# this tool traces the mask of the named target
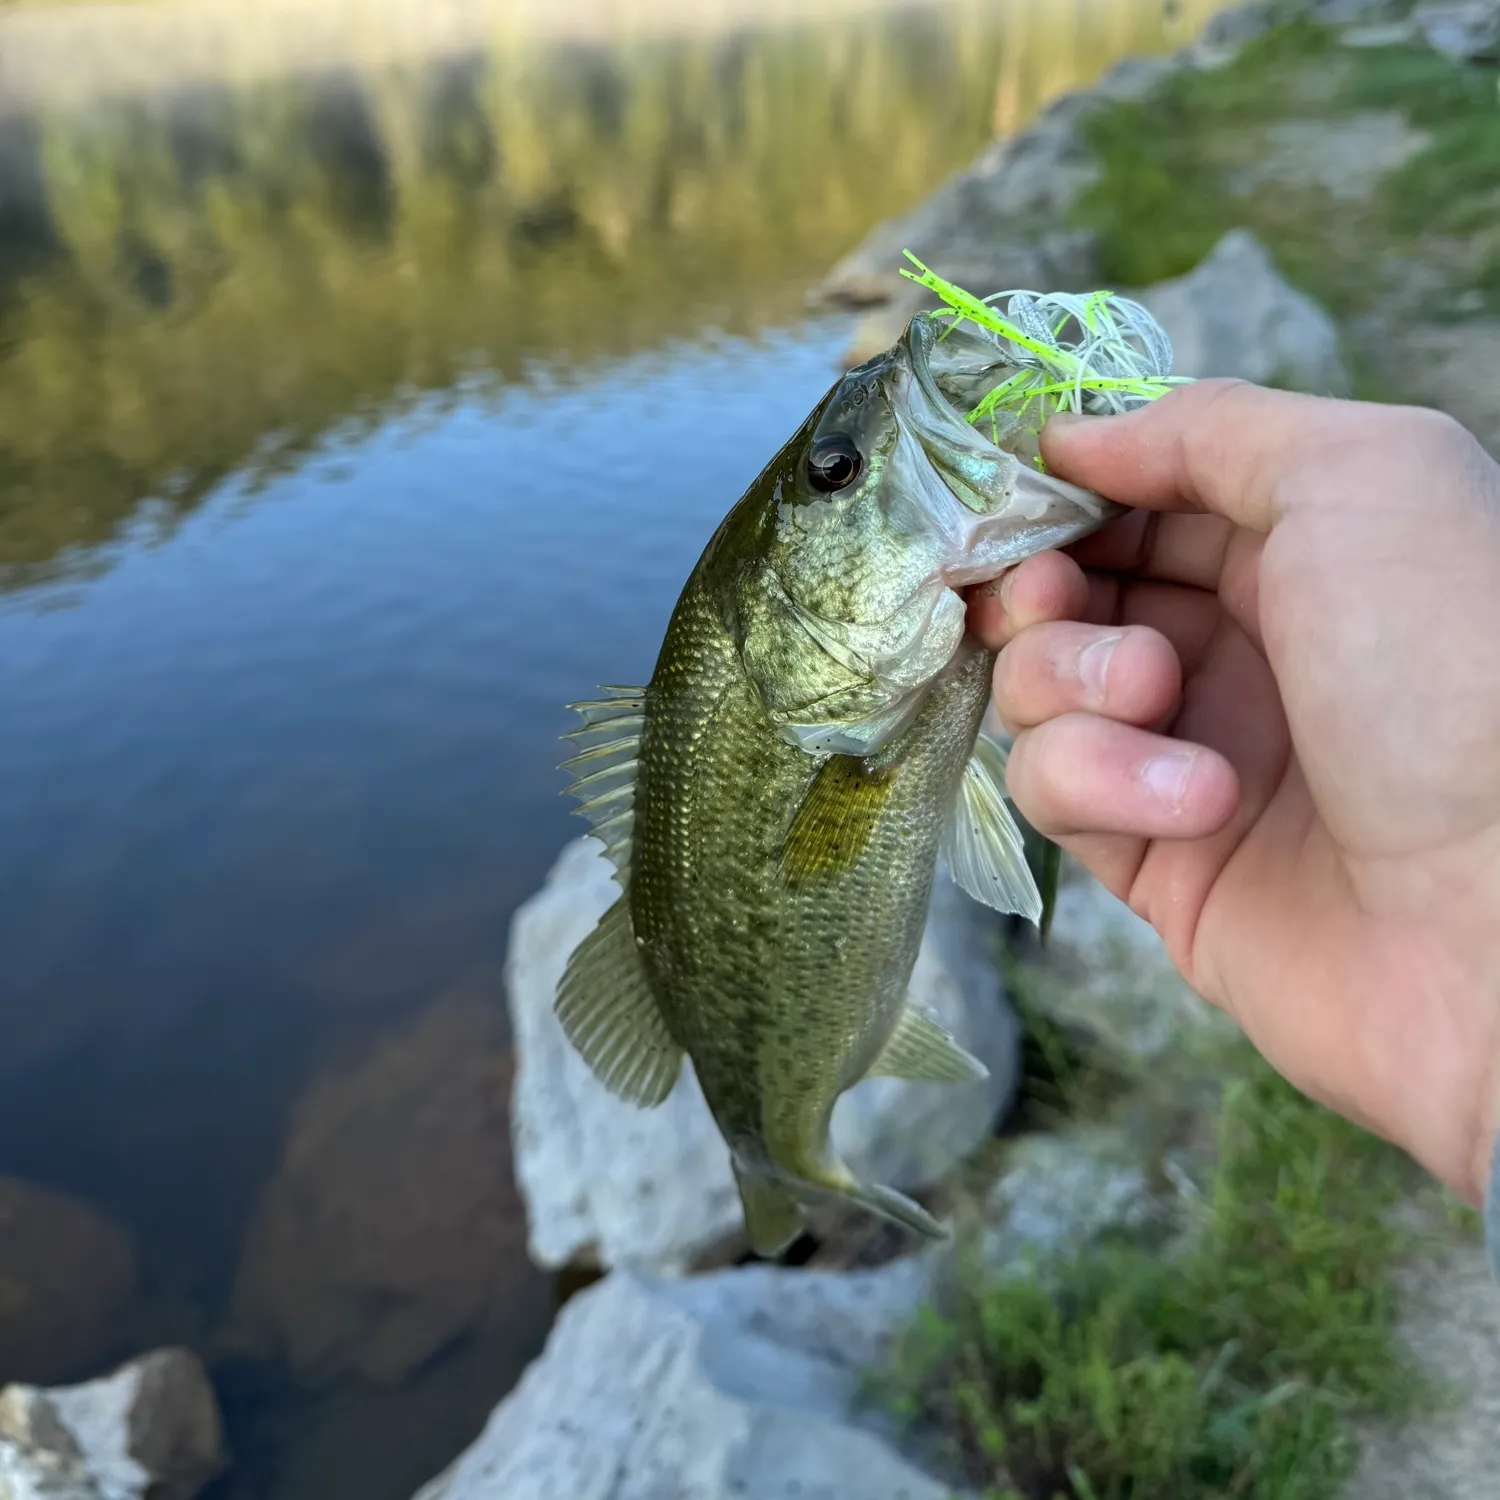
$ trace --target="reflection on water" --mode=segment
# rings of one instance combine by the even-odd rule
[[[881,217],[899,210],[1055,92],[1213,8],[1167,0],[954,0],[750,26],[732,4],[722,25],[632,27],[591,41],[470,25],[444,0],[440,36],[368,56],[358,28],[253,35],[256,67],[240,69],[224,4],[163,64],[157,11],[112,11],[110,46],[79,32],[76,67],[51,90],[40,59],[70,56],[65,12],[34,9],[0,41],[17,86],[0,109],[0,853],[0,1173],[73,1196],[71,1208],[35,1201],[27,1254],[0,1238],[0,1289],[108,1243],[110,1279],[75,1297],[33,1296],[24,1370],[0,1300],[0,1375],[68,1376],[150,1341],[189,1340],[213,1358],[242,1460],[224,1495],[401,1500],[468,1437],[544,1332],[546,1301],[527,1268],[505,1162],[503,1021],[496,978],[509,914],[571,831],[553,769],[564,703],[601,681],[644,680],[676,589],[717,518],[826,387],[846,329],[801,315],[805,287]],[[38,1367],[49,1315],[64,1368]]]

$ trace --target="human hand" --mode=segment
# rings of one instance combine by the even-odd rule
[[[1013,734],[1009,786],[1020,810],[1158,930],[1174,963],[1197,992],[1232,1015],[1263,1054],[1296,1086],[1400,1145],[1472,1203],[1481,1200],[1500,1116],[1500,469],[1459,425],[1433,412],[1319,399],[1215,380],[1185,387],[1127,417],[1054,420],[1043,434],[1043,456],[1058,475],[1138,508],[1072,550],[1033,557],[971,602],[970,630],[998,649],[994,701]]]

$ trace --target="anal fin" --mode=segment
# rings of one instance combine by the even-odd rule
[[[1019,913],[1036,924],[1043,916],[1043,901],[1027,859],[1024,838],[1006,801],[1004,786],[1006,752],[994,741],[981,733],[967,764],[943,838],[941,854],[955,882],[974,899],[1004,913]]]
[[[742,1204],[747,1235],[756,1254],[764,1258],[775,1257],[796,1239],[802,1228],[802,1211],[800,1203],[789,1190],[768,1176],[744,1170],[735,1162],[734,1173]]]
[[[555,1011],[567,1037],[601,1083],[618,1097],[647,1109],[666,1100],[680,1072],[684,1051],[671,1036],[651,989],[634,936],[626,895],[612,905],[572,955],[558,987]]]
[[[967,1051],[935,1020],[908,1002],[891,1036],[866,1076],[888,1076],[924,1082],[945,1083],[976,1082],[989,1076],[986,1066]]]

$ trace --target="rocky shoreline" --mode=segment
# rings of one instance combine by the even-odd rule
[[[1103,235],[1086,211],[1111,167],[1101,162],[1094,134],[1119,119],[1118,107],[1154,103],[1181,81],[1203,80],[1202,92],[1266,37],[1302,29],[1301,46],[1322,45],[1316,73],[1335,78],[1344,58],[1395,50],[1488,67],[1500,59],[1500,6],[1489,0],[1253,0],[1217,14],[1196,41],[1167,57],[1122,59],[1094,87],[1057,97],[1028,128],[993,145],[911,211],[876,228],[813,289],[811,305],[860,313],[847,358],[852,364],[889,345],[915,311],[936,306],[935,298],[900,275],[907,249],[951,280],[968,287],[1088,290],[1105,284],[1146,301],[1172,336],[1180,374],[1230,376],[1320,393],[1393,397],[1447,409],[1500,452],[1500,335],[1493,287],[1500,276],[1500,215],[1491,203],[1482,226],[1412,235],[1389,248],[1371,214],[1390,178],[1422,156],[1432,137],[1393,88],[1381,107],[1331,111],[1322,100],[1264,97],[1235,118],[1241,147],[1223,165],[1222,240],[1217,250],[1166,283],[1142,285],[1118,274]],[[1279,190],[1316,215],[1331,206],[1346,232],[1367,237],[1362,256],[1339,244],[1319,245],[1316,229],[1303,225],[1298,260],[1328,250],[1329,265],[1361,277],[1374,291],[1329,316],[1302,286],[1288,284],[1262,245],[1259,256],[1247,241],[1260,217],[1283,229],[1254,199]],[[1460,182],[1483,208],[1485,183]],[[1465,258],[1486,252],[1491,262],[1477,271]],[[1416,96],[1430,81],[1414,70],[1411,91]],[[1159,197],[1159,182],[1141,183]],[[1351,380],[1350,356],[1362,376]]]
[[[536,1254],[609,1265],[609,1274],[565,1305],[546,1349],[467,1454],[420,1495],[420,1500],[531,1500],[563,1495],[640,1496],[947,1500],[954,1476],[923,1467],[923,1459],[859,1393],[887,1341],[958,1274],[952,1251],[904,1252],[866,1269],[729,1264],[745,1247],[723,1242],[738,1213],[716,1189],[727,1175],[700,1097],[687,1074],[666,1109],[679,1106],[659,1140],[637,1124],[608,1144],[606,1127],[617,1107],[582,1074],[558,1085],[573,1064],[552,1056],[555,1019],[541,1008],[571,947],[588,928],[602,895],[578,893],[604,874],[599,853],[584,839],[562,855],[547,890],[517,916],[509,988],[522,1059],[516,1094],[518,1176],[532,1206]],[[891,1163],[908,1187],[928,1186],[984,1151],[1017,1088],[1016,1021],[1000,985],[1000,922],[943,882],[936,892],[917,977],[923,994],[970,1043],[988,1027],[990,1061],[1000,1063],[991,1093],[958,1109],[935,1088],[916,1110],[882,1079],[852,1090],[844,1129],[877,1160],[899,1142],[908,1159]],[[964,1241],[997,1274],[1087,1245],[1098,1235],[1172,1212],[1148,1184],[1149,1167],[1126,1129],[1105,1120],[1066,1134],[1032,1133],[1007,1143],[989,1168],[949,1199],[950,1210],[973,1230]],[[1121,1059],[1148,1068],[1187,1035],[1224,1033],[1170,971],[1150,930],[1091,883],[1077,878],[1063,892],[1048,970],[1068,977],[1055,998],[1059,1016],[1108,1028]],[[572,1112],[579,1152],[563,1168],[556,1143],[537,1139],[543,1113],[559,1132]],[[566,909],[567,937],[560,948],[539,944]],[[674,1232],[669,1242],[645,1234],[659,1225]],[[609,1195],[634,1194],[627,1213]],[[569,1192],[579,1216],[562,1213]],[[712,1261],[723,1268],[683,1274]]]

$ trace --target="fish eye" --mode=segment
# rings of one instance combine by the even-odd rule
[[[817,439],[810,448],[807,461],[808,478],[814,489],[828,494],[844,489],[857,478],[863,468],[863,458],[856,444],[846,434],[831,434]]]

